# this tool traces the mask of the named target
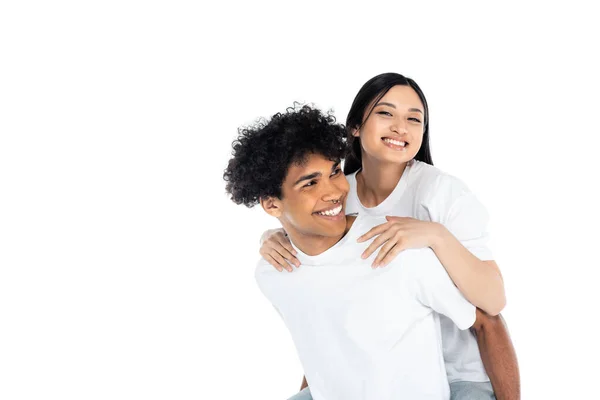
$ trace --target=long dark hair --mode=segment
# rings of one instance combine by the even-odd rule
[[[426,99],[420,88],[415,81],[402,75],[395,73],[385,73],[374,77],[365,83],[359,91],[354,100],[350,109],[346,122],[346,127],[348,131],[348,137],[349,153],[346,158],[344,164],[344,172],[346,175],[355,172],[361,168],[362,162],[360,138],[352,136],[352,131],[356,129],[360,130],[371,114],[374,107],[383,96],[393,87],[397,85],[410,86],[418,95],[424,107],[424,130],[422,144],[414,159],[433,165],[430,149],[429,140],[429,112]],[[363,120],[367,108],[371,103],[373,104],[367,115]]]

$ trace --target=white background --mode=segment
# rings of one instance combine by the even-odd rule
[[[261,232],[278,224],[258,210],[234,205],[225,195],[222,176],[238,126],[283,110],[297,99],[333,110],[342,123],[359,86],[376,74],[393,71],[415,78],[430,103],[432,151],[435,165],[465,181],[487,206],[492,217],[493,248],[505,278],[508,305],[504,311],[520,361],[523,399],[590,398],[598,393],[600,347],[597,339],[599,207],[598,38],[597,18],[585,1],[489,4],[482,2],[362,2],[355,5],[312,2],[251,2],[202,5],[198,2],[155,1],[49,2],[6,1],[0,7],[0,399],[285,399],[298,389],[303,373],[285,326],[257,288],[253,275]]]

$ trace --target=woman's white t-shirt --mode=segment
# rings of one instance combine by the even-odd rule
[[[356,172],[347,176],[350,186],[346,207],[346,214],[358,213],[359,215],[412,217],[421,220],[442,223],[469,251],[482,260],[494,260],[487,244],[488,240],[487,225],[489,217],[485,208],[463,182],[431,165],[414,160],[409,162],[398,184],[391,194],[378,206],[370,208],[364,207],[360,201],[357,193]],[[489,381],[482,362],[475,336],[468,330],[461,330],[449,319],[441,315],[440,320],[442,332],[443,353],[449,383],[460,381],[485,382]]]

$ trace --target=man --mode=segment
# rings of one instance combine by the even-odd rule
[[[356,243],[358,236],[384,221],[368,216],[348,217],[343,212],[349,185],[339,166],[346,149],[344,127],[335,123],[335,118],[306,106],[273,116],[271,120],[243,130],[233,146],[234,154],[224,174],[228,192],[234,202],[251,207],[259,203],[267,213],[277,218],[289,236],[304,267],[293,274],[280,274],[264,261],[259,262],[255,275],[261,290],[277,309],[291,333],[305,372],[314,400],[351,399],[448,399],[450,394],[441,348],[439,314],[447,316],[461,329],[472,328],[478,336],[482,357],[498,398],[518,398],[518,375],[514,353],[503,325],[479,312],[462,297],[431,249],[406,250],[386,269],[371,270],[371,259],[363,260],[360,256],[369,243]]]

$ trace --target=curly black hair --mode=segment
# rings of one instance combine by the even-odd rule
[[[346,156],[346,131],[343,125],[337,123],[331,112],[324,113],[317,109],[306,105],[302,106],[295,105],[286,109],[286,113],[278,113],[272,116],[270,120],[260,120],[250,126],[238,128],[238,137],[232,144],[232,156],[222,178],[226,181],[226,191],[235,203],[252,207],[260,202],[260,198],[273,197],[282,198],[281,189],[289,168],[293,163],[303,162],[308,154],[319,154],[333,161],[338,161]]]

